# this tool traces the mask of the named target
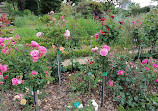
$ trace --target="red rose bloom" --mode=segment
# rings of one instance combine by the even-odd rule
[[[113,15],[110,17],[114,19],[114,16]]]
[[[105,21],[105,18],[101,18],[100,20],[101,22]]]
[[[123,21],[119,21],[119,22],[122,26],[124,23]]]
[[[97,16],[94,16],[94,19],[97,19]]]
[[[104,32],[101,33],[102,35],[106,33]]]

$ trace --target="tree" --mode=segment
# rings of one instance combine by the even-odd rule
[[[120,5],[125,3],[129,3],[129,0],[117,0],[116,3],[116,5],[119,5],[120,7]]]
[[[40,1],[41,9],[40,7],[41,11],[40,9],[41,13],[45,14],[51,11],[51,10],[56,11],[54,10],[58,11],[60,8],[61,2],[64,0],[42,0]]]
[[[133,10],[131,9],[136,9],[140,8],[140,4],[138,3],[133,3],[135,2],[131,3],[129,6],[129,9]]]
[[[154,1],[158,2],[158,0],[151,0]]]
[[[106,11],[110,9],[110,7],[115,7],[116,5],[119,5],[119,6],[124,3],[128,3],[129,2],[129,0],[105,0],[105,1],[104,0],[100,0],[102,2],[102,4],[104,4],[105,9]],[[104,2],[103,2],[104,1]]]

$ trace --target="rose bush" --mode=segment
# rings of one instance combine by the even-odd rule
[[[37,42],[33,41],[32,40],[31,44],[20,44],[20,37],[17,38],[17,35],[13,36],[15,37],[5,38],[1,37],[0,39],[1,47],[0,46],[1,52],[0,56],[1,58],[1,63],[4,64],[8,64],[6,65],[8,66],[4,65],[1,67],[1,72],[3,72],[7,71],[7,73],[3,73],[3,77],[4,77],[2,86],[0,87],[4,90],[10,89],[14,89],[17,91],[21,92],[25,92],[26,91],[25,87],[30,89],[31,90],[34,86],[35,90],[37,90],[44,87],[47,83],[47,81],[51,81],[52,79],[50,76],[50,67],[48,67],[47,59],[45,56],[47,52],[47,49],[44,47],[39,45]]]
[[[101,18],[100,21],[102,25],[102,29],[100,29],[100,31],[94,35],[96,39],[101,44],[105,43],[109,45],[111,44],[109,43],[116,42],[119,40],[119,34],[121,33],[122,29],[123,22],[115,23],[114,18],[115,20],[115,16],[110,13],[112,12],[108,12],[108,13],[105,17],[107,18]]]

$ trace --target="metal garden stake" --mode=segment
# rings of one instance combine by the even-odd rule
[[[36,106],[38,105],[38,97],[37,90],[36,92],[34,87],[33,86],[33,91],[34,99],[35,111],[39,111],[38,107],[36,110]]]
[[[57,51],[57,55],[58,63],[58,73],[59,79],[60,91],[61,93],[61,67],[60,60],[60,56],[61,50],[60,52],[58,47]]]

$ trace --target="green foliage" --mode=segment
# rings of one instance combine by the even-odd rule
[[[28,15],[16,17],[17,18],[13,21],[15,26],[20,27],[27,26],[34,25],[37,19],[38,19],[37,16],[31,14],[31,15],[28,16]],[[38,23],[39,23],[39,22],[38,21]]]
[[[40,21],[45,24],[47,24],[50,20],[50,16],[48,15],[42,15],[44,16],[40,16]]]
[[[88,66],[83,66],[85,69],[87,72],[85,74],[84,71],[81,71],[75,74],[71,75],[70,79],[71,79],[72,84],[71,85],[72,90],[75,91],[79,91],[83,94],[90,93],[92,89],[96,88],[98,85],[98,81],[100,77],[98,75],[96,79],[95,74],[96,73],[88,72],[88,71],[86,67]],[[88,63],[87,65],[89,65]],[[80,66],[79,68],[81,68]]]
[[[94,35],[94,34],[98,28],[101,28],[101,24],[99,22],[95,21],[94,20],[89,18],[90,19],[79,18],[81,19],[68,19],[68,23],[67,28],[71,31],[73,35],[75,35],[79,38],[80,36],[80,41],[82,36],[84,39],[85,40],[90,40],[90,36]]]
[[[74,50],[73,55],[76,57],[85,57],[91,55],[92,53],[90,50],[90,48],[82,50]],[[71,53],[66,51],[67,52],[63,53],[64,60],[65,59],[67,59],[71,57]]]

